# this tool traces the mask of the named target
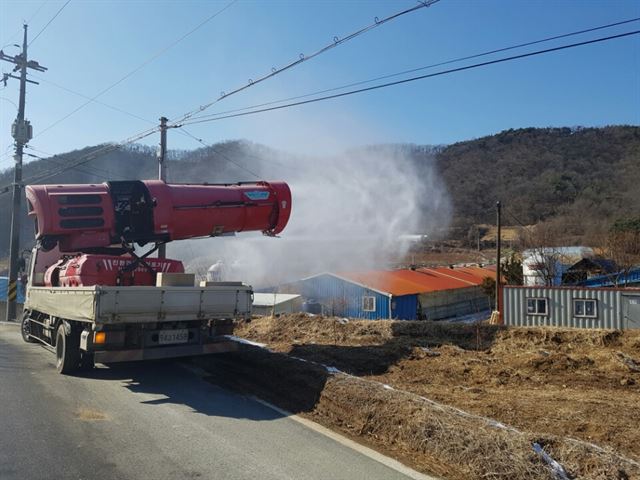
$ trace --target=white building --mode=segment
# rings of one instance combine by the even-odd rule
[[[252,314],[267,316],[273,315],[300,312],[302,309],[302,298],[300,295],[292,294],[257,293],[256,293],[254,293],[253,307]]]
[[[559,286],[562,282],[562,276],[569,267],[584,258],[590,258],[594,256],[594,252],[590,247],[578,246],[571,246],[567,247],[544,247],[526,250],[523,253],[522,270],[523,268],[523,282],[525,286]]]

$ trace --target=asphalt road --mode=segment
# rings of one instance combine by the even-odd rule
[[[128,364],[111,368],[101,367],[82,377],[61,376],[55,371],[53,354],[39,346],[23,342],[15,326],[0,324],[0,480],[75,479],[262,479],[380,479],[391,480],[409,478],[403,474],[258,402],[224,390],[208,383],[176,361]]]

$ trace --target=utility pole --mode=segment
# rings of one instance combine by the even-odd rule
[[[7,78],[12,78],[20,80],[19,104],[17,117],[12,126],[12,136],[15,141],[15,159],[11,221],[10,254],[9,280],[7,294],[6,321],[12,321],[16,319],[17,284],[19,267],[21,202],[22,188],[22,164],[24,147],[33,136],[32,127],[29,121],[25,120],[26,82],[37,84],[39,83],[27,79],[27,69],[30,68],[43,73],[47,68],[41,66],[35,61],[28,61],[27,54],[27,26],[25,23],[24,28],[22,53],[12,57],[0,50],[0,59],[14,64],[13,72],[21,71],[19,77],[12,74],[4,74],[2,80],[6,87]]]
[[[160,119],[160,142],[158,154],[158,179],[162,181],[166,181],[166,167],[165,163],[166,159],[167,141],[167,118],[163,116]],[[158,258],[166,258],[166,244],[161,244],[158,249]]]
[[[496,299],[495,301],[496,309],[501,316],[500,292],[501,286],[501,202],[497,200],[496,204],[497,216],[497,235],[496,274]]]

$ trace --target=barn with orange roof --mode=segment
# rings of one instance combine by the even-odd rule
[[[356,272],[324,273],[303,279],[290,286],[295,293],[299,293],[309,302],[321,304],[323,314],[356,318],[379,319],[424,319],[435,320],[458,317],[490,311],[490,300],[480,287],[483,278],[496,276],[494,271],[478,267],[462,267],[458,268],[438,267],[432,268],[390,270],[372,270]]]

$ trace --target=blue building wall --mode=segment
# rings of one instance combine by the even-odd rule
[[[348,281],[326,274],[299,281],[291,285],[306,299],[313,299],[322,304],[326,314],[339,316],[369,319],[386,319],[390,318],[409,319],[415,319],[417,310],[417,295],[407,295],[392,298],[392,311],[390,316],[389,307],[389,296]],[[362,297],[375,297],[375,311],[364,311]]]
[[[418,300],[417,295],[408,295],[393,297],[392,300],[392,319],[412,320],[416,320],[418,308]]]
[[[607,274],[590,278],[590,279],[580,282],[577,285],[589,287],[607,287],[616,286],[616,279],[617,281],[617,286],[621,287],[630,286],[636,286],[640,284],[640,269],[631,270],[627,275],[620,275],[620,279],[615,275]]]
[[[8,281],[8,277],[0,277],[0,301],[6,301],[7,299]],[[17,303],[24,303],[25,299],[25,289],[21,282],[18,282],[17,295]]]

